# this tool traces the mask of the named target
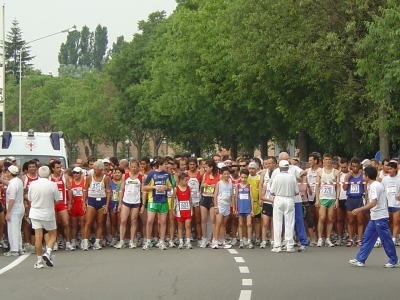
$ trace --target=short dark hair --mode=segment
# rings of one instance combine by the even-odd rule
[[[229,167],[224,166],[224,168],[223,166],[220,170],[220,173],[223,174],[223,172],[228,171],[230,174],[230,170]]]
[[[332,155],[329,153],[325,153],[323,156],[323,158],[332,158]]]
[[[349,159],[345,158],[342,157],[340,161],[341,164],[346,164],[344,163],[348,164],[348,160]]]
[[[188,163],[193,162],[197,165],[198,165],[198,161],[196,157],[189,157],[187,160],[187,164],[190,164]]]
[[[310,154],[309,155],[309,159],[310,157],[317,161],[318,164],[320,160],[320,156],[319,156],[314,152]]]
[[[142,157],[140,160],[141,163],[142,161],[146,163],[146,164],[150,164],[150,158],[148,157]]]
[[[371,165],[368,165],[368,166],[364,168],[364,173],[368,178],[372,180],[376,180],[377,174],[377,169]]]
[[[390,161],[388,164],[388,167],[393,167],[391,168],[397,169],[397,163],[395,162]]]
[[[248,177],[249,175],[250,174],[248,169],[241,169],[240,172],[240,174],[246,174]]]
[[[60,164],[61,166],[61,161],[57,160],[53,160],[50,164],[50,169],[53,170],[56,164]]]
[[[382,160],[382,164],[386,163],[384,162],[389,162],[389,159],[386,158]]]
[[[357,164],[361,164],[361,162],[359,158],[355,157],[353,157],[350,162],[350,164],[354,164],[353,163]]]

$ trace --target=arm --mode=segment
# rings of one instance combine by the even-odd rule
[[[375,207],[377,203],[377,199],[371,199],[369,203],[364,206],[363,206],[359,208],[354,209],[351,213],[354,215],[356,215],[360,212],[371,209],[371,208]]]
[[[218,199],[219,185],[219,181],[216,185],[214,193],[214,204],[215,212],[217,213],[219,212],[218,205]]]
[[[315,194],[315,207],[319,208],[320,206],[319,198],[320,192],[321,173],[320,169],[319,171],[317,171],[316,179]]]
[[[107,214],[110,201],[110,197],[111,193],[110,188],[110,179],[107,175],[105,178],[104,176],[104,182],[106,193],[106,206],[103,211],[104,214]]]
[[[118,199],[118,212],[121,212],[122,208],[122,200],[124,195],[125,189],[125,181],[122,181],[121,187],[119,192]]]
[[[71,188],[68,188],[67,190],[69,202],[68,200],[68,210],[70,210],[72,206],[73,194]],[[71,182],[69,182],[69,186],[72,186]],[[71,180],[72,179],[68,180],[71,181]]]
[[[261,191],[263,187],[263,184],[265,176],[267,169],[266,169],[264,170],[263,170],[260,176],[259,185],[258,184],[258,189]],[[259,200],[261,200],[260,193],[259,195]]]
[[[251,214],[250,212],[251,217],[254,217],[254,204],[252,192],[252,189],[250,185],[247,186],[249,186],[249,190],[251,205]]]
[[[350,177],[352,174],[351,170],[350,172],[347,173],[345,177],[344,181],[347,182],[349,181]],[[343,188],[344,191],[347,191],[349,184],[343,184],[342,188]]]
[[[339,206],[339,199],[341,190],[340,187],[340,175],[339,171],[336,170],[336,196],[334,208],[337,209]]]
[[[83,198],[82,198],[83,200],[84,208],[86,208],[88,204],[88,192],[91,182],[92,177],[90,176],[88,176],[85,182],[85,187],[83,193]]]

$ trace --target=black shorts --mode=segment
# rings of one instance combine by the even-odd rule
[[[200,201],[200,206],[202,206],[208,209],[208,210],[212,207],[214,207],[214,199],[213,197],[203,196],[202,197]]]
[[[272,205],[268,203],[263,203],[262,208],[262,214],[268,216],[268,217],[272,217],[273,215],[273,205]]]
[[[253,217],[253,218],[257,219],[261,219],[261,213],[258,214]]]
[[[4,209],[2,204],[0,201],[0,213],[4,211]]]
[[[34,230],[31,226],[31,235],[34,236],[35,236],[35,228]],[[41,229],[43,230],[43,235],[47,234],[48,232],[45,228]]]
[[[346,199],[339,199],[339,208],[344,209],[342,210],[346,210]]]

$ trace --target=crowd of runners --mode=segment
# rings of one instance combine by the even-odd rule
[[[1,178],[0,225],[0,247],[11,249],[4,256],[17,256],[27,252],[36,252],[38,256],[37,268],[43,267],[38,250],[38,237],[45,250],[43,257],[47,265],[52,266],[51,252],[61,250],[98,250],[107,247],[150,250],[153,246],[162,250],[169,248],[190,249],[194,247],[217,249],[235,247],[251,249],[255,247],[265,248],[270,247],[272,252],[293,252],[296,245],[298,252],[305,252],[309,247],[362,246],[364,233],[371,218],[377,209],[387,211],[392,245],[400,246],[398,238],[400,221],[400,189],[399,162],[395,159],[382,161],[353,158],[349,160],[327,154],[311,153],[307,162],[300,162],[298,158],[290,158],[286,152],[281,152],[278,157],[268,156],[263,159],[244,155],[233,161],[228,155],[215,154],[211,159],[196,158],[189,155],[176,155],[172,157],[145,157],[139,160],[118,160],[114,157],[99,159],[91,157],[85,162],[79,158],[67,170],[58,159],[52,159],[46,168],[37,160],[31,160],[18,167],[14,156],[0,161]],[[370,204],[369,190],[372,185],[370,169],[376,170],[376,181],[383,186],[386,203]],[[50,197],[55,203],[51,209],[51,219],[44,219],[38,191],[43,189],[51,190]],[[382,240],[376,234],[372,247],[388,246],[388,239]],[[39,179],[52,182],[54,187],[41,183],[30,190],[31,184]],[[387,253],[390,259],[388,267],[398,266],[392,253]],[[365,262],[351,259],[350,263],[360,266]],[[38,236],[38,229],[43,229],[43,235]]]

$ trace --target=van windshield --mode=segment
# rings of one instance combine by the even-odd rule
[[[40,163],[40,165],[45,165],[49,164],[50,159],[55,159],[61,161],[62,165],[62,166],[67,167],[67,165],[64,157],[56,156],[36,155],[13,155],[13,157],[15,157],[18,165],[22,167],[25,162],[35,159],[38,159]],[[6,157],[2,158],[3,159]]]

